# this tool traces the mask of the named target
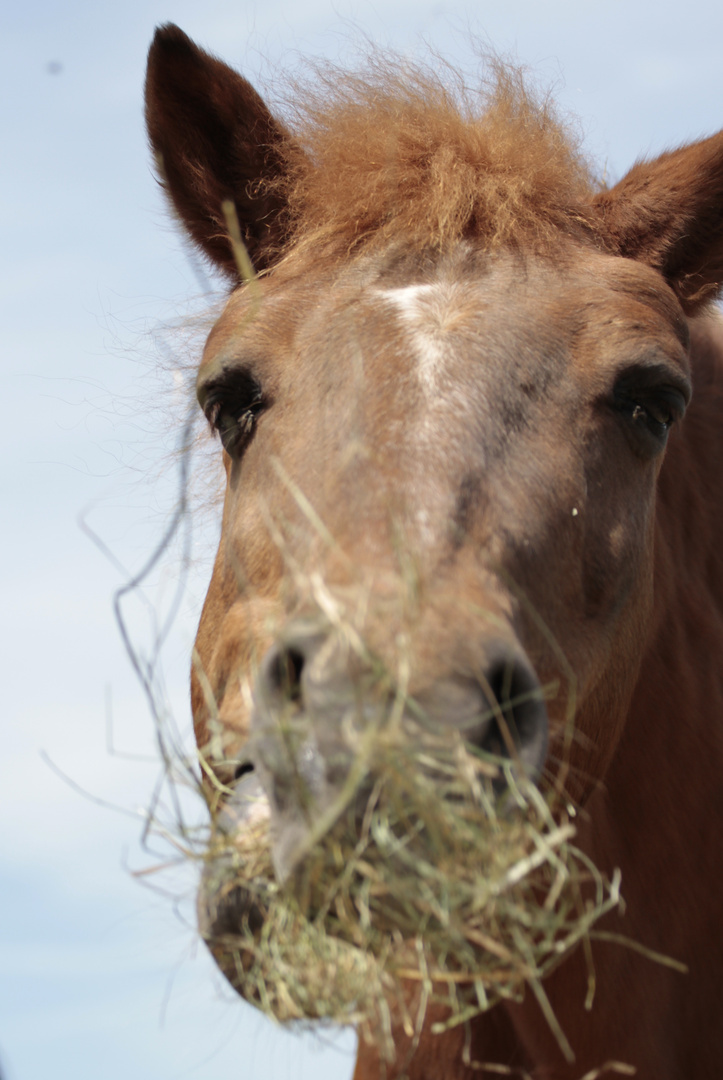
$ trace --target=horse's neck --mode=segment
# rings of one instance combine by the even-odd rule
[[[671,881],[671,866],[677,861],[676,875],[681,875],[689,865],[695,879],[695,858],[702,858],[710,865],[720,845],[710,849],[706,842],[711,829],[723,829],[723,672],[719,659],[723,653],[723,318],[714,314],[692,325],[694,397],[680,431],[673,432],[659,482],[655,563],[656,587],[652,630],[620,745],[596,802],[604,802],[605,840],[611,858],[629,862],[627,891],[630,910],[635,910],[630,890],[648,887],[660,872],[659,883]],[[650,904],[645,904],[646,918],[650,918]]]
[[[510,1018],[504,1009],[496,1008],[474,1021],[471,1031],[460,1025],[440,1034],[432,1034],[430,1028],[435,1019],[444,1019],[445,1013],[431,1008],[427,1015],[425,1028],[416,1047],[412,1049],[412,1041],[400,1030],[395,1040],[398,1061],[392,1066],[385,1065],[374,1047],[361,1042],[353,1080],[466,1080],[483,1080],[490,1072],[480,1070],[480,1061],[492,1063],[498,1067],[501,1062],[512,1080],[529,1075],[530,1064],[514,1031]]]

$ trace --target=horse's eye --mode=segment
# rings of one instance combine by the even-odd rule
[[[262,394],[259,384],[253,379],[245,377],[221,382],[205,389],[203,397],[203,409],[209,424],[219,435],[224,448],[234,460],[240,457],[249,441],[258,415],[266,408],[267,403]]]
[[[633,407],[631,417],[632,421],[637,424],[644,424],[652,434],[660,438],[664,438],[675,420],[676,415],[667,403],[651,402],[646,402],[645,406],[637,402]]]
[[[686,406],[686,400],[683,394],[674,387],[665,386],[643,389],[616,389],[614,400],[614,408],[623,419],[637,453],[644,457],[654,456],[665,447],[669,431],[675,422],[683,417]]]
[[[218,402],[208,410],[206,414],[212,427],[217,431],[224,447],[231,457],[238,457],[245,447],[253,431],[255,420],[264,407],[264,400],[260,398],[255,401],[233,406],[226,406]]]

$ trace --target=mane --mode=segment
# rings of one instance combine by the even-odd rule
[[[581,152],[577,133],[559,119],[549,98],[538,98],[526,85],[522,71],[495,58],[487,59],[481,83],[472,90],[450,66],[413,64],[398,55],[373,53],[362,69],[352,73],[327,65],[314,67],[313,78],[291,88],[290,138],[286,144],[287,170],[284,180],[276,181],[289,208],[287,251],[344,254],[397,242],[440,249],[467,237],[490,248],[525,244],[543,252],[560,233],[591,234],[590,199],[601,188]]]

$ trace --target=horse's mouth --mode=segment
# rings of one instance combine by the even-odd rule
[[[243,971],[253,964],[254,945],[259,941],[267,915],[266,908],[257,890],[240,880],[237,870],[227,856],[223,854],[209,860],[204,868],[197,899],[197,914],[199,931],[220,970],[234,989],[243,996],[248,996],[243,987]]]
[[[265,905],[259,891],[246,884],[238,872],[236,839],[241,835],[264,833],[268,822],[270,806],[253,771],[236,785],[232,796],[226,802],[214,821],[213,832],[214,846],[218,845],[215,853],[212,847],[203,871],[198,895],[197,910],[199,930],[223,970],[225,966],[217,952],[233,940],[236,951],[245,941],[252,942],[261,931],[265,917]],[[233,983],[230,972],[226,971],[227,975]]]
[[[204,881],[199,892],[198,903],[198,913],[199,927],[202,937],[209,942],[232,935],[236,937],[249,935],[254,936],[261,930],[264,920],[264,910],[251,890],[236,882],[225,888],[207,888]]]
[[[244,972],[254,965],[254,946],[263,930],[266,914],[253,892],[236,881],[232,881],[221,887],[204,872],[197,904],[199,931],[219,970],[241,997],[254,1001],[245,983]]]
[[[198,900],[199,931],[220,970],[238,995],[279,1020],[316,1020],[383,1026],[390,1007],[407,1023],[408,987],[432,986],[433,1000],[459,1018],[519,994],[530,974],[552,971],[596,919],[619,903],[618,882],[608,883],[570,842],[576,830],[561,808],[557,817],[539,789],[507,759],[510,787],[503,795],[496,792],[497,771],[474,747],[456,738],[421,732],[418,742],[389,740],[336,817],[331,813],[310,831],[290,873],[280,878],[274,860],[275,819],[257,769],[238,781],[214,819]],[[581,911],[579,899],[590,891],[592,877],[597,902]],[[361,793],[367,799],[361,823],[354,795]],[[369,776],[376,777],[370,796],[365,793]]]
[[[199,931],[227,976],[234,983],[222,957],[232,953],[237,957],[253,949],[262,932],[270,907],[287,890],[301,903],[305,919],[314,920],[318,914],[319,898],[318,880],[310,889],[305,872],[309,828],[302,823],[288,822],[275,803],[274,814],[258,769],[252,769],[238,781],[214,818],[211,843],[200,885],[197,907]],[[329,827],[322,842],[329,846],[329,837],[340,839],[353,852],[355,840],[369,830],[368,816],[373,814],[378,793],[372,773],[362,773],[356,782],[352,796],[340,804],[337,815],[329,820]],[[505,816],[511,800],[502,796],[508,787],[500,766],[475,760],[475,765],[501,815]],[[418,771],[428,776],[448,806],[463,809],[467,793],[444,784],[447,779],[442,763],[436,769],[431,756]],[[402,846],[407,838],[398,821],[392,828]],[[410,821],[423,818],[412,803]],[[407,828],[414,830],[403,811],[402,816]],[[504,748],[499,746],[499,761],[503,760]]]

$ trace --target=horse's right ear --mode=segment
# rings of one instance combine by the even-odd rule
[[[256,270],[266,269],[281,244],[285,205],[272,182],[284,173],[283,146],[289,137],[250,84],[231,68],[196,46],[177,26],[169,24],[158,28],[149,51],[145,92],[147,130],[162,182],[188,234],[211,261],[231,279],[240,280],[222,204],[226,199],[234,202],[243,240]]]
[[[614,187],[595,197],[595,206],[602,219],[608,244],[621,255],[642,261],[660,271],[677,294],[686,312],[691,315],[723,292],[723,131],[714,136],[663,154],[655,160],[638,162]]]

